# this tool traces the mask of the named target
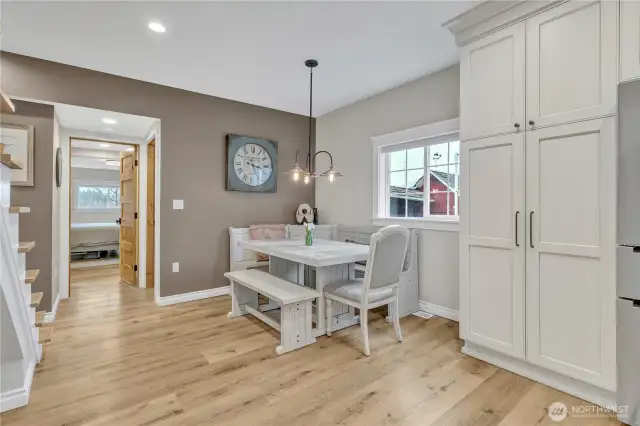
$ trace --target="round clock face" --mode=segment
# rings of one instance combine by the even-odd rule
[[[249,143],[244,145],[236,151],[234,158],[234,167],[236,175],[241,181],[250,186],[258,186],[264,184],[271,176],[273,169],[271,156],[262,146],[255,144]]]

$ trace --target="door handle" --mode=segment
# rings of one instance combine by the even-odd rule
[[[534,248],[533,239],[533,217],[534,213],[532,210],[530,213],[530,219],[529,234],[530,247],[533,248]]]
[[[518,211],[516,211],[515,216],[515,246],[518,247],[520,246],[519,242],[518,231],[518,220],[520,212]]]
[[[119,225],[121,225],[121,218],[118,218],[115,222]]]

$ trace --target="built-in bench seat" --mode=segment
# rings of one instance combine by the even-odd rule
[[[320,296],[317,291],[285,280],[256,269],[248,269],[229,272],[224,274],[230,281],[230,285],[232,300],[232,311],[228,314],[229,318],[251,314],[280,332],[281,338],[281,343],[276,349],[275,353],[279,355],[316,342],[312,332],[312,301]],[[258,293],[262,294],[278,305],[279,309],[263,312],[258,309]]]

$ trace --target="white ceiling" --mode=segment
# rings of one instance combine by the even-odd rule
[[[121,113],[107,111],[63,104],[55,104],[55,111],[60,125],[67,128],[83,130],[102,133],[106,135],[120,136],[124,136],[136,138],[145,138],[149,133],[151,127],[157,120],[153,118]],[[107,124],[102,121],[105,118],[117,121],[112,124]]]
[[[418,2],[165,2],[158,1],[126,2],[2,2],[3,50],[249,103],[302,114],[308,114],[308,69],[303,65],[306,59],[313,58],[321,62],[314,74],[314,116],[320,115],[446,67],[458,61],[453,36],[440,25],[478,2],[443,0]],[[151,20],[158,20],[168,28],[165,34],[153,33],[146,27]]]
[[[93,141],[76,140],[71,139],[71,163],[72,167],[96,169],[115,170],[119,170],[119,165],[107,165],[106,160],[119,160],[120,156],[120,152],[130,148],[130,146],[117,144]]]

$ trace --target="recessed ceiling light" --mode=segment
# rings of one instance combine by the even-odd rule
[[[109,166],[119,166],[120,162],[117,160],[105,160],[105,164]]]
[[[154,21],[148,24],[148,28],[155,32],[162,33],[166,32],[166,30],[165,26],[158,22]]]
[[[117,123],[116,120],[115,120],[111,118],[103,118],[102,121],[103,123],[108,124],[115,124]]]
[[[130,147],[125,150],[126,151],[130,152],[134,151],[134,148],[133,147]]]
[[[110,146],[110,144],[105,143],[101,143],[100,146],[101,147],[105,148],[109,148]]]

